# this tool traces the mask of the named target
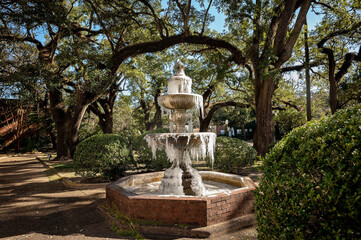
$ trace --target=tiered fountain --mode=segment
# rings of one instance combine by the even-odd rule
[[[206,226],[227,221],[227,220],[243,218],[242,223],[238,222],[235,226],[239,227],[246,223],[251,225],[254,221],[253,210],[253,197],[251,192],[256,186],[250,178],[241,176],[210,171],[203,171],[199,172],[192,167],[191,158],[196,159],[209,157],[213,162],[213,156],[216,134],[207,132],[201,133],[194,133],[191,126],[192,118],[191,110],[197,110],[202,116],[203,112],[203,101],[202,96],[191,93],[192,80],[185,75],[183,63],[178,62],[175,66],[176,74],[169,79],[167,94],[160,96],[158,103],[164,111],[168,113],[171,124],[171,133],[156,133],[146,135],[145,139],[152,150],[154,158],[157,150],[164,149],[172,166],[164,172],[157,172],[133,175],[122,178],[106,187],[106,197],[109,205],[114,205],[124,214],[131,218],[151,220],[167,224],[189,224],[197,226]],[[188,122],[188,131],[185,129]],[[224,228],[232,228],[228,226]],[[217,229],[221,231],[225,229]]]
[[[158,103],[164,112],[165,109],[169,114],[169,118],[176,128],[170,127],[174,133],[160,133],[148,134],[145,138],[152,150],[154,156],[157,149],[165,149],[168,159],[173,163],[171,167],[165,171],[164,176],[160,185],[159,190],[159,194],[189,195],[200,196],[204,196],[206,192],[205,188],[202,182],[202,178],[196,169],[192,168],[192,164],[190,154],[194,158],[210,156],[213,162],[213,153],[216,135],[208,132],[198,133],[193,133],[190,126],[190,132],[186,132],[185,124],[189,122],[191,127],[192,117],[192,114],[187,112],[187,110],[194,109],[198,110],[199,115],[203,113],[203,99],[201,95],[191,93],[192,80],[184,74],[184,65],[179,61],[175,66],[176,74],[168,81],[168,94],[160,96]]]

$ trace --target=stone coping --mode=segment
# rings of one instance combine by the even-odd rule
[[[146,183],[161,181],[161,179],[164,175],[164,172],[152,172],[150,173],[145,173],[127,176],[120,179],[110,184],[112,187],[121,191],[127,196],[149,196],[147,195],[139,195],[135,193],[131,192],[126,189],[127,187],[134,186]],[[219,172],[211,171],[199,171],[200,174],[203,180],[211,180],[219,182],[225,183],[239,187],[239,188],[230,191],[231,193],[246,189],[252,189],[256,187],[256,185],[249,177],[245,177],[234,174],[228,174]],[[159,197],[163,198],[166,197],[173,198],[171,197],[178,198],[182,197],[185,198],[200,198],[209,197],[214,195],[210,195],[202,197],[194,196],[180,195],[182,196],[168,195],[148,195],[154,197]],[[223,194],[228,194],[226,193],[220,193],[215,195]]]

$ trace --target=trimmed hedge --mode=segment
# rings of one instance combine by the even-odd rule
[[[259,239],[361,239],[360,227],[361,223],[361,105],[345,110],[341,110],[330,118],[317,121],[312,121],[294,130],[276,145],[264,159],[263,176],[259,185],[255,192],[257,225]]]
[[[146,141],[144,139],[145,135],[149,134],[150,133],[169,133],[169,129],[165,128],[159,128],[144,133],[136,138],[133,145],[134,154],[134,158],[136,161],[138,168],[139,169],[143,168],[147,171],[158,171],[163,170],[170,167],[172,165],[171,164],[168,159],[164,150],[158,150],[156,154],[156,159],[153,158],[151,149],[148,145]]]
[[[222,136],[223,137],[217,137],[216,142],[216,147],[214,155],[215,160],[214,163],[214,167],[218,170],[229,173],[239,173],[242,168],[253,165],[257,157],[257,151],[245,141],[235,138],[226,137]]]
[[[133,158],[129,149],[129,144],[125,136],[113,134],[100,134],[87,138],[78,145],[74,155],[74,167],[76,172],[84,176],[94,176],[99,173],[103,177],[108,180],[114,180],[125,175],[125,171],[133,167],[134,163]]]

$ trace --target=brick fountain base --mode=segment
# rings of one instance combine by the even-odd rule
[[[137,194],[131,191],[132,188],[140,185],[151,184],[155,182],[160,181],[163,176],[163,172],[158,172],[135,175],[124,177],[110,184],[106,188],[106,197],[107,203],[111,206],[115,206],[123,214],[132,219],[150,220],[170,225],[181,224],[204,227],[242,217],[243,216],[248,216],[254,212],[254,199],[251,191],[255,189],[255,183],[248,177],[241,177],[237,175],[220,173],[209,171],[200,171],[203,180],[211,180],[217,182],[226,183],[237,187],[225,193],[217,193],[201,197],[193,196],[173,196],[141,194]]]

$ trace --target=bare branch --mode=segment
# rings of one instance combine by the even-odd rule
[[[301,64],[301,65],[290,66],[281,68],[281,72],[283,73],[293,71],[300,71],[304,69],[305,68],[305,64]],[[319,66],[321,64],[317,62],[313,62],[308,65],[311,67]]]
[[[209,4],[206,10],[204,17],[201,31],[200,35],[203,35],[205,27],[206,21],[208,14],[210,8],[213,0],[210,0],[209,3]]]

